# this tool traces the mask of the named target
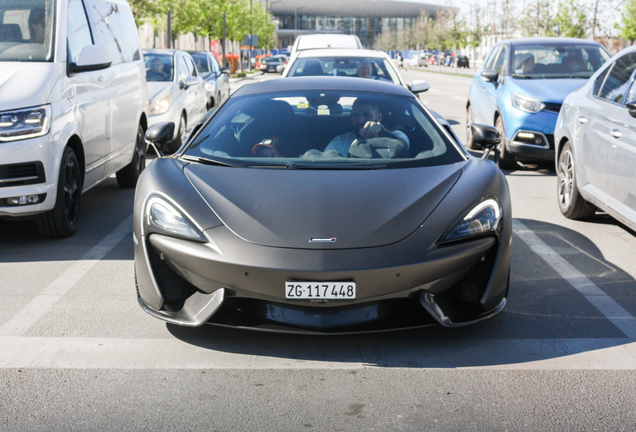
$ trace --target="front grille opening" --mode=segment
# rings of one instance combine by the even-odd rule
[[[166,261],[161,258],[161,253],[155,250],[150,243],[147,243],[148,256],[153,274],[164,301],[163,309],[169,312],[177,312],[181,310],[186,300],[198,290],[194,285],[187,281],[168,265]]]
[[[0,187],[6,187],[21,186],[33,184],[44,183],[46,180],[44,169],[42,162],[30,162],[26,163],[0,165]]]
[[[454,322],[463,322],[466,316],[476,316],[483,312],[480,303],[493,270],[496,258],[498,247],[496,243],[480,260],[476,262],[456,284],[439,294],[435,296],[435,300],[439,306],[450,319]]]

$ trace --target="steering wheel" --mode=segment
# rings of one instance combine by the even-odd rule
[[[354,140],[349,149],[349,155],[358,158],[380,158],[384,159],[403,158],[408,156],[408,146],[404,141],[388,131],[382,130],[376,137],[368,138],[358,138]]]

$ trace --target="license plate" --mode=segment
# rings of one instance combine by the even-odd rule
[[[305,299],[316,300],[339,299],[348,300],[356,298],[356,284],[353,282],[285,282],[285,295],[287,299]]]

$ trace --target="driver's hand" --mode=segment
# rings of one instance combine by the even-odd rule
[[[382,131],[383,127],[381,123],[377,122],[368,121],[359,131],[360,136],[364,138],[370,138],[375,137]]]

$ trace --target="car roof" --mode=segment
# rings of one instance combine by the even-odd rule
[[[297,58],[324,57],[369,57],[386,58],[387,56],[385,52],[365,49],[343,49],[333,48],[331,49],[322,49],[304,50],[298,52]]]
[[[405,88],[392,82],[386,82],[364,78],[324,76],[311,76],[309,77],[289,77],[284,79],[270,80],[251,84],[243,86],[236,91],[232,97],[272,92],[287,91],[301,91],[305,90],[312,91],[328,90],[341,91],[358,91],[362,92],[390,94],[400,96],[405,96],[414,97],[412,93]]]
[[[575,43],[578,44],[586,44],[591,45],[602,46],[599,42],[591,40],[581,39],[577,38],[555,37],[542,37],[538,38],[527,38],[509,39],[501,41],[501,43],[505,43],[514,46],[518,45],[535,44],[556,44],[554,43],[571,44]]]

